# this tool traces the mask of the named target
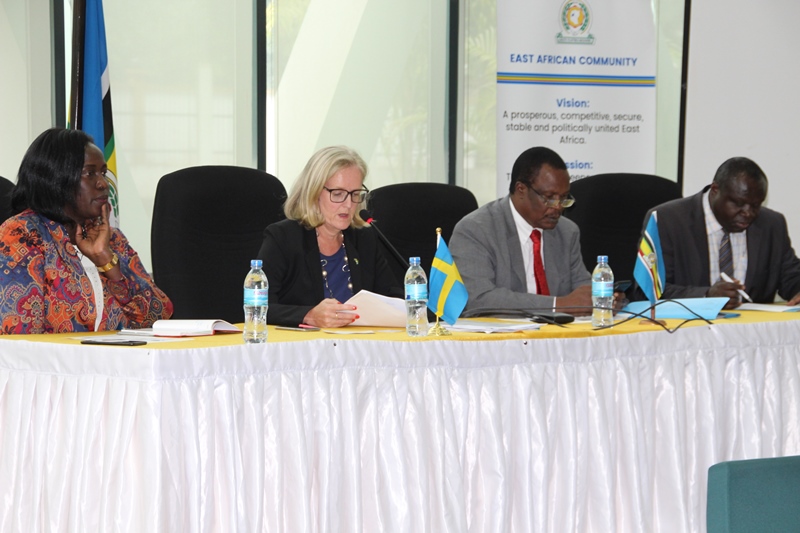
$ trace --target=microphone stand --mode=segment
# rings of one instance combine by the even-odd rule
[[[377,234],[386,247],[389,249],[405,269],[409,269],[409,263],[399,252],[374,222],[376,221],[372,218],[367,210],[362,210],[359,214],[361,218],[373,228],[374,228]]]

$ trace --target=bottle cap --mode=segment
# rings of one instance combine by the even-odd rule
[[[252,270],[253,269],[261,269],[262,267],[262,260],[258,259],[252,259],[250,265]]]
[[[412,265],[419,265],[420,263],[420,257],[410,257],[409,260],[409,264]]]
[[[599,255],[597,259],[597,262],[600,263],[607,263],[608,261],[608,256],[604,255]]]

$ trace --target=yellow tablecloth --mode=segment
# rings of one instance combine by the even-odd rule
[[[539,330],[522,331],[510,333],[477,333],[452,331],[450,336],[408,337],[402,328],[368,327],[351,327],[324,329],[320,331],[293,331],[277,329],[273,326],[269,326],[268,343],[305,341],[322,339],[335,340],[370,340],[416,342],[447,341],[493,341],[517,339],[575,338],[627,334],[681,328],[705,327],[709,324],[702,320],[689,321],[670,319],[664,321],[663,327],[635,317],[606,329],[596,329],[588,322],[584,321],[563,325],[542,324]],[[175,342],[151,343],[148,349],[185,349],[244,344],[241,334],[226,334],[176,339]],[[752,324],[758,322],[780,322],[800,320],[800,312],[782,312],[740,311],[738,317],[713,320],[711,324],[722,325]],[[86,334],[63,334],[13,335],[0,338],[52,343],[79,344],[82,337],[110,335],[115,332],[98,332]],[[481,319],[501,323],[505,321],[493,319]],[[448,324],[441,323],[446,329]],[[123,346],[118,349],[130,349]],[[236,324],[241,328],[243,324]]]

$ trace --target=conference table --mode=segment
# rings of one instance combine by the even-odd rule
[[[725,460],[800,454],[800,314],[744,312],[739,317],[687,324],[671,333],[636,320],[597,332],[586,323],[509,333],[455,333],[448,337],[409,338],[402,330],[381,328],[299,332],[270,329],[268,343],[244,345],[240,335],[219,335],[132,347],[81,345],[77,334],[0,337],[0,532],[112,531],[125,532],[343,532],[366,531],[429,532],[705,532],[706,473],[710,465]]]

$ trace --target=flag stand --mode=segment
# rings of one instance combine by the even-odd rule
[[[666,326],[666,322],[664,320],[660,320],[656,319],[656,314],[655,307],[650,308],[651,317],[648,319],[644,319],[640,321],[640,325],[644,325],[657,324],[662,326]]]
[[[436,315],[436,320],[435,325],[431,327],[428,333],[429,335],[440,336],[449,336],[453,334],[439,323],[439,315]],[[437,241],[437,249],[438,247],[439,239],[441,239],[441,233],[442,231],[440,227],[436,227]]]
[[[428,330],[428,335],[439,336],[449,336],[453,334],[440,322],[440,317],[447,323],[454,324],[466,305],[468,296],[462,280],[456,267],[455,262],[442,236],[442,228],[436,227],[436,252],[431,264],[428,308],[436,317],[436,323]]]
[[[431,327],[428,333],[429,335],[440,336],[449,336],[453,334],[439,323],[439,316],[436,316],[436,320],[435,325]]]
[[[665,274],[666,270],[664,265],[658,229],[657,211],[653,211],[650,216],[642,234],[637,255],[637,261],[634,268],[634,277],[651,304],[650,313],[650,318],[641,320],[639,325],[650,324],[656,324],[666,328],[666,321],[656,319],[656,313],[655,306],[662,295],[665,282]]]

